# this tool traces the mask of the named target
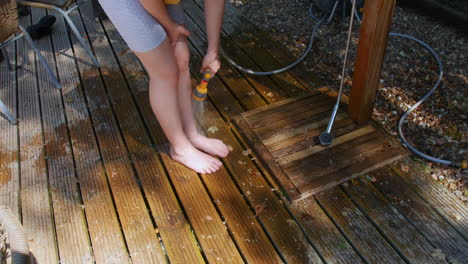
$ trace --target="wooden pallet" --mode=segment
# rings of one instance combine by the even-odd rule
[[[335,100],[323,94],[312,94],[285,100],[246,112],[234,118],[234,122],[253,149],[273,175],[290,201],[296,201],[315,194],[358,176],[381,167],[403,157],[407,154],[401,147],[391,143],[385,136],[374,124],[356,125],[349,117],[343,108],[338,112],[332,132],[334,139],[332,145],[324,147],[319,144],[317,139],[320,133],[325,130]]]

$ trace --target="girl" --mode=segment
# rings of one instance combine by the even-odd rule
[[[229,152],[228,148],[222,141],[205,137],[197,131],[192,105],[191,92],[192,88],[189,70],[189,50],[187,38],[190,34],[184,26],[184,12],[179,0],[99,0],[102,7],[121,35],[143,64],[149,74],[149,94],[151,106],[159,122],[171,145],[170,154],[172,158],[199,173],[212,173],[218,170],[222,164],[219,160],[211,156],[226,157]],[[205,9],[208,44],[208,48],[201,67],[201,72],[210,69],[214,74],[220,69],[220,61],[218,57],[220,34],[224,9],[224,0],[205,0]]]

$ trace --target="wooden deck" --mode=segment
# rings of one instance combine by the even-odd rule
[[[74,37],[69,35],[63,20],[58,18],[53,36],[37,41],[40,50],[57,73],[64,89],[56,91],[42,67],[22,40],[7,50],[19,67],[13,72],[8,71],[4,62],[0,66],[0,97],[19,119],[19,126],[13,126],[0,118],[0,204],[9,206],[21,220],[28,234],[31,254],[37,263],[244,263],[465,263],[468,258],[468,208],[429,177],[415,161],[404,160],[410,167],[409,172],[403,172],[398,164],[393,164],[292,205],[287,202],[265,169],[257,161],[256,157],[245,152],[249,147],[229,120],[240,113],[291,97],[307,94],[319,86],[310,74],[299,66],[290,72],[268,77],[255,77],[237,71],[225,61],[217,77],[210,82],[209,102],[202,125],[208,135],[222,139],[234,149],[220,171],[209,175],[199,175],[172,161],[164,152],[167,142],[150,108],[147,93],[148,80],[139,62],[129,50],[109,21],[96,21],[92,16],[91,4],[87,3],[72,14],[73,20],[91,45],[101,65],[100,70],[90,66],[89,59]],[[228,7],[223,32],[223,47],[241,65],[258,69],[271,69],[289,61],[290,57],[284,49],[249,23],[232,8]],[[205,48],[202,0],[188,0],[186,12],[191,31],[192,64],[195,84],[199,79],[198,68]],[[47,12],[41,9],[34,9],[31,16],[20,20],[24,26],[36,21]],[[22,55],[30,57],[31,64],[22,64]]]

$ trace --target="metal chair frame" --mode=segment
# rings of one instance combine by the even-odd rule
[[[51,78],[51,80],[57,89],[61,89],[61,85],[54,74],[52,70],[34,43],[28,32],[21,26],[19,26],[21,33],[13,35],[5,41],[0,43],[0,48],[3,52],[8,65],[8,69],[13,72],[14,68],[10,61],[8,53],[6,50],[6,46],[24,37],[29,45],[31,47]],[[17,124],[17,121],[1,100],[0,101],[0,112],[6,115],[7,119],[13,124]],[[25,57],[29,65],[29,60],[27,56]]]
[[[60,7],[53,5],[44,3],[27,1],[17,0],[17,3],[21,4],[21,5],[33,7],[44,8],[58,11],[66,20],[70,28],[87,54],[91,59],[94,66],[97,68],[100,66],[90,47],[86,43],[84,39],[80,34],[78,30],[73,22],[70,17],[69,14],[78,8],[76,0],[69,0],[64,6]]]

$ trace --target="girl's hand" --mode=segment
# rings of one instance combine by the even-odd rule
[[[210,69],[213,75],[220,69],[221,65],[221,63],[217,52],[212,52],[208,51],[203,60],[202,65],[200,72],[203,73],[208,69]]]
[[[166,29],[167,35],[169,39],[172,46],[175,46],[178,41],[182,38],[185,38],[190,36],[190,33],[183,25],[174,23],[174,24],[167,28]]]

